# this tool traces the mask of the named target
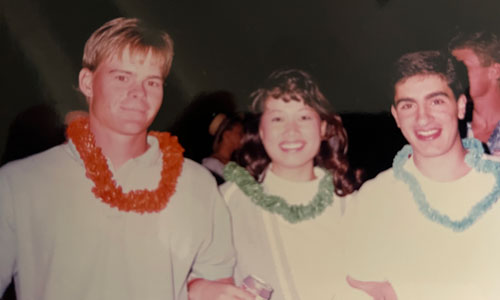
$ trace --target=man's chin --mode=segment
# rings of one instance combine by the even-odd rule
[[[129,135],[136,135],[141,134],[148,131],[149,125],[150,124],[143,122],[138,122],[130,121],[125,123],[124,123],[120,126],[119,130],[124,134]]]
[[[436,158],[442,156],[446,153],[446,150],[440,149],[439,148],[427,147],[417,148],[413,147],[413,155],[418,157],[422,159],[429,159]]]

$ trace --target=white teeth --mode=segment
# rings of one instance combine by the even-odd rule
[[[285,143],[287,144],[282,144],[282,148],[289,150],[290,149],[296,149],[301,147],[302,145],[302,143]]]
[[[432,130],[418,131],[418,134],[424,136],[429,136],[434,134],[438,132],[437,128]]]

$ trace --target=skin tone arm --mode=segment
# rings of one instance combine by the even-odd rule
[[[250,300],[254,300],[255,296],[248,292],[242,289],[235,286],[233,278],[226,278],[213,281],[200,278],[196,278],[189,282],[188,287],[188,292],[189,300]]]

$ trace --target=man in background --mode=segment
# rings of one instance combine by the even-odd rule
[[[473,102],[473,108],[472,121],[468,125],[468,137],[474,137],[480,140],[487,145],[491,154],[500,155],[500,41],[497,35],[490,32],[477,32],[470,34],[460,34],[453,38],[449,44],[449,48],[451,52],[458,60],[463,62],[467,68],[470,87],[469,92]]]

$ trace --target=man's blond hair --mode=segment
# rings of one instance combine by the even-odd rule
[[[173,46],[173,42],[168,33],[147,27],[139,19],[122,17],[111,20],[103,25],[92,34],[85,44],[82,66],[94,72],[101,62],[115,55],[120,58],[124,50],[128,48],[131,55],[139,55],[146,56],[150,50],[154,58],[158,59],[162,65],[162,73],[165,79],[171,68],[174,53]]]

